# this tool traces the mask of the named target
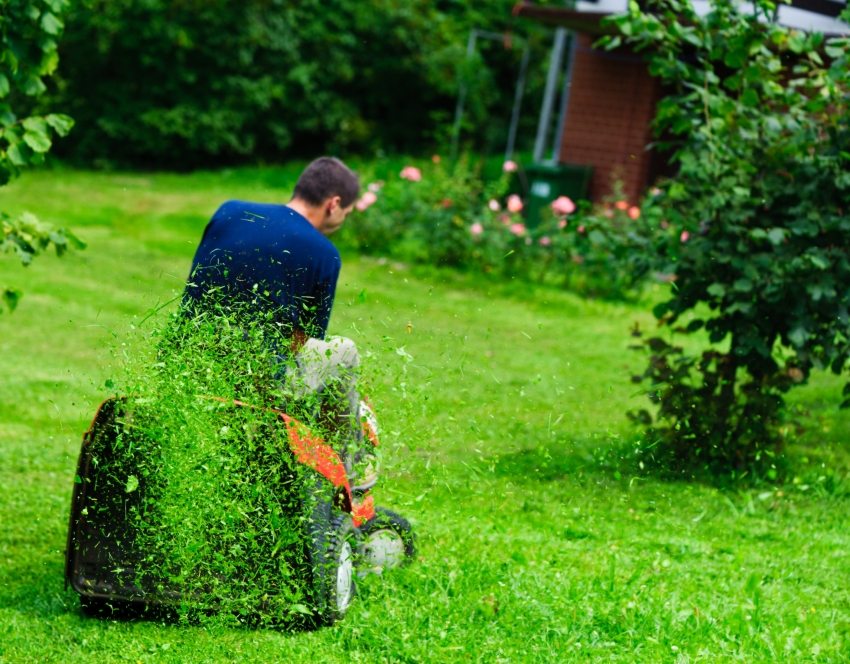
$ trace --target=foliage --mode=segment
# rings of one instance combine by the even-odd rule
[[[284,155],[383,150],[416,151],[447,137],[457,96],[459,75],[467,71],[465,48],[470,29],[506,30],[513,0],[501,0],[480,6],[456,2],[373,0],[367,2],[346,0],[252,0],[236,3],[225,0],[74,0],[61,48],[63,68],[53,99],[77,119],[78,128],[63,148],[63,153],[87,162],[185,168],[250,159],[281,161]],[[478,56],[466,81],[469,91],[465,113],[471,127],[487,127],[495,116],[504,117],[498,146],[502,148],[521,49],[497,46],[485,61]],[[532,70],[529,85],[540,87],[542,71]],[[535,44],[549,34],[529,25]]]
[[[346,228],[342,240],[363,253],[392,257],[401,260],[476,271],[498,278],[551,284],[593,297],[624,300],[639,293],[651,274],[651,248],[657,235],[665,233],[651,204],[644,213],[638,205],[630,205],[616,193],[612,199],[592,208],[586,202],[577,205],[565,197],[554,200],[537,225],[528,224],[522,213],[524,204],[517,194],[508,194],[514,162],[494,181],[481,177],[482,165],[467,156],[449,164],[436,157],[421,168],[407,166],[398,176],[372,182],[358,205],[363,209]]]
[[[641,205],[633,205],[624,199],[619,186],[615,186],[615,191],[608,199],[592,207],[580,206],[575,215],[563,216],[552,213],[547,226],[541,228],[542,237],[551,238],[551,243],[540,258],[542,281],[550,267],[555,266],[565,288],[587,296],[614,300],[633,299],[641,294],[650,278],[667,278],[662,274],[654,274],[653,248],[658,238],[668,232],[659,218],[651,194]]]
[[[776,8],[770,1],[755,2],[752,14],[725,0],[713,1],[710,12],[701,18],[686,1],[656,0],[644,11],[631,2],[628,13],[612,19],[620,35],[606,40],[609,49],[624,43],[645,51],[650,70],[672,89],[657,109],[656,130],[670,138],[680,173],[664,185],[656,203],[667,224],[676,231],[665,235],[659,247],[663,270],[676,274],[671,297],[653,310],[659,322],[672,330],[692,335],[703,329],[713,347],[695,361],[662,339],[649,339],[650,363],[642,378],[650,383],[652,397],[660,406],[651,435],[674,453],[678,462],[725,470],[751,468],[782,445],[779,427],[784,394],[791,386],[805,383],[814,367],[842,373],[850,356],[850,293],[845,286],[850,278],[850,217],[846,214],[850,191],[850,146],[848,40],[790,30],[770,21]],[[648,411],[639,415],[647,423],[651,422]]]
[[[82,249],[85,245],[69,231],[55,228],[40,221],[34,215],[25,212],[14,218],[0,211],[0,224],[2,231],[0,238],[0,253],[14,253],[24,266],[28,266],[34,257],[52,245],[57,255],[61,256],[70,247]],[[20,291],[4,286],[2,294],[3,302],[10,311],[14,310],[21,295]]]
[[[74,122],[66,115],[52,113],[43,115],[20,113],[18,109],[28,105],[27,98],[34,98],[46,92],[45,79],[53,74],[58,64],[57,43],[63,29],[62,14],[68,4],[68,0],[3,0],[0,4],[0,108],[0,186],[5,185],[25,167],[44,163],[44,155],[51,149],[53,135],[66,136]],[[34,256],[52,244],[60,256],[69,245],[83,247],[71,233],[40,222],[31,214],[11,216],[0,211],[2,230],[0,237],[0,252],[15,252],[24,266],[28,265]],[[2,286],[2,304],[12,311],[21,295],[19,290]]]

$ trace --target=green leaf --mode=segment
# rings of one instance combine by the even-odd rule
[[[51,51],[46,53],[45,53],[40,64],[39,72],[43,75],[49,75],[53,74],[58,66],[59,60],[59,56],[57,51]]]
[[[786,233],[785,229],[777,227],[773,227],[767,234],[768,239],[774,246],[778,246],[784,242]]]
[[[138,478],[134,475],[129,475],[126,482],[125,491],[127,493],[131,493],[135,491],[139,486],[139,482]]]
[[[44,118],[37,116],[31,116],[23,119],[21,123],[25,130],[29,132],[43,133],[47,133],[47,124]]]
[[[712,283],[707,289],[708,294],[717,298],[721,298],[725,296],[726,292],[725,288],[722,284],[718,283]]]
[[[289,608],[290,613],[296,613],[306,615],[312,615],[313,613],[308,607],[303,604],[297,603],[293,603]]]
[[[29,76],[21,83],[21,92],[28,96],[37,96],[46,91],[46,86],[38,76]]]
[[[51,114],[44,117],[49,126],[53,128],[59,136],[66,136],[70,131],[74,125],[74,121],[70,116],[62,114]]]
[[[14,166],[21,167],[27,165],[27,160],[24,153],[21,148],[20,144],[14,143],[7,148],[7,155],[10,161]]]
[[[788,44],[789,48],[793,53],[798,54],[802,53],[806,47],[806,37],[804,33],[795,30],[789,35]]]
[[[743,293],[747,293],[753,291],[753,285],[750,280],[745,278],[741,278],[736,280],[733,284],[734,290]]]
[[[17,116],[12,111],[10,107],[7,103],[0,103],[0,127],[7,128],[12,125],[17,121]],[[0,132],[0,136],[2,136],[2,132]]]
[[[19,291],[8,288],[3,288],[2,299],[3,302],[10,312],[14,311],[21,296],[21,292]]]
[[[613,50],[621,46],[622,42],[622,38],[619,36],[614,36],[605,40],[604,44],[605,50]]]
[[[816,254],[809,254],[808,258],[813,265],[819,269],[824,270],[829,269],[829,262],[821,256]]]
[[[809,335],[806,329],[800,326],[797,326],[788,333],[788,337],[792,344],[798,347],[803,347],[808,339]]]
[[[0,73],[0,98],[4,97],[8,95],[10,91],[10,86],[8,78],[4,74]]]
[[[843,47],[834,45],[832,42],[828,42],[825,47],[826,54],[829,58],[836,59],[843,57],[847,53]]]
[[[63,22],[58,17],[51,13],[47,12],[42,15],[41,22],[41,28],[46,33],[54,36],[59,35],[64,27]]]
[[[746,60],[746,54],[742,48],[730,48],[726,53],[724,57],[724,64],[731,69],[737,69],[741,67]]]
[[[51,141],[45,131],[27,131],[24,135],[23,140],[35,153],[45,153],[51,148]]]
[[[751,108],[755,107],[759,105],[759,97],[755,90],[751,88],[747,88],[741,96],[741,103],[745,106]]]

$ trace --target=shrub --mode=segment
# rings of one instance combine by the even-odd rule
[[[622,299],[638,294],[650,273],[649,253],[661,228],[654,207],[641,208],[616,199],[592,209],[587,203],[577,205],[565,197],[557,198],[538,226],[529,226],[523,217],[523,200],[508,191],[513,162],[497,179],[488,181],[481,177],[481,165],[466,157],[449,166],[435,157],[435,163],[421,169],[409,166],[384,182],[372,182],[358,204],[362,212],[345,230],[344,240],[363,253],[389,256],[402,260],[477,271],[497,278],[533,281],[568,288],[590,296]]]
[[[824,40],[823,35],[802,33],[773,23],[774,3],[758,0],[748,14],[727,0],[717,0],[704,17],[679,0],[654,0],[645,12],[632,2],[628,13],[613,20],[621,35],[607,40],[609,48],[625,42],[646,50],[650,71],[671,87],[671,94],[658,106],[656,130],[671,137],[680,174],[664,185],[656,201],[660,213],[673,230],[657,245],[661,268],[676,275],[670,297],[653,310],[660,324],[677,333],[695,334],[703,330],[712,346],[696,360],[662,338],[648,339],[649,366],[639,379],[649,382],[651,398],[659,407],[654,416],[646,410],[637,416],[650,427],[648,435],[680,463],[729,473],[763,467],[784,444],[778,425],[783,415],[783,392],[805,382],[815,367],[842,373],[850,356],[850,218],[846,213],[850,192],[850,74],[847,38]]]
[[[553,267],[563,286],[584,295],[609,299],[629,299],[638,296],[652,272],[654,264],[653,253],[657,238],[665,233],[651,196],[641,205],[630,204],[618,192],[620,187],[615,187],[615,192],[610,199],[592,207],[583,206],[575,216],[553,214],[541,227],[539,241],[542,264],[539,277],[541,281],[554,278],[550,271]]]

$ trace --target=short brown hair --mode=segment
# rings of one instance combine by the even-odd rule
[[[340,160],[334,157],[323,156],[316,159],[305,168],[295,186],[293,197],[301,199],[314,206],[320,205],[329,198],[335,196],[340,196],[342,208],[347,208],[357,200],[359,193],[359,180],[357,175]]]

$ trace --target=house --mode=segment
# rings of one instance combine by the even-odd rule
[[[535,162],[546,161],[547,146],[552,149],[548,161],[565,167],[590,166],[589,199],[599,200],[610,194],[615,180],[622,183],[625,196],[634,202],[669,166],[665,158],[647,147],[652,140],[651,125],[657,103],[663,94],[660,82],[650,75],[641,55],[624,47],[611,52],[592,48],[593,44],[603,33],[601,22],[604,17],[626,11],[629,0],[578,0],[573,7],[540,6],[530,2],[520,2],[513,9],[514,16],[533,20],[556,27],[549,79],[541,113],[535,152]],[[850,26],[837,19],[847,4],[847,0],[794,0],[788,5],[779,5],[777,22],[785,26],[833,35],[850,35]],[[552,131],[555,90],[561,79],[560,110]],[[710,6],[709,0],[692,0],[697,13],[707,13]]]

